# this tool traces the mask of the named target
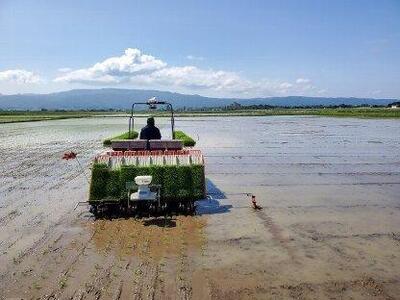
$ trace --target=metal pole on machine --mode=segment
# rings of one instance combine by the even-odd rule
[[[135,122],[134,117],[134,111],[135,105],[149,105],[149,103],[147,102],[136,102],[132,104],[131,111],[131,115],[129,119],[129,138],[133,137],[132,136],[131,134],[133,133],[134,129]]]
[[[131,111],[131,115],[129,121],[129,131],[128,138],[131,138],[131,133],[133,132],[134,128],[134,119],[133,114],[135,103],[133,103],[132,106]]]
[[[134,128],[134,117],[133,113],[134,111],[135,105],[139,105],[144,104],[148,105],[150,109],[155,109],[157,108],[157,104],[162,105],[167,105],[167,106],[171,113],[171,127],[172,139],[175,139],[175,132],[174,127],[175,129],[174,111],[171,103],[164,101],[157,101],[155,97],[154,97],[145,102],[141,102],[133,103],[132,106],[131,111],[131,115],[129,121],[129,138],[131,138],[131,133],[133,132]]]
[[[166,102],[171,112],[171,119],[172,135],[172,139],[175,139],[174,122],[174,113],[172,105],[170,103]]]

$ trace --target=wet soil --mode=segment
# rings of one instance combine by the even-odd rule
[[[81,164],[88,176],[91,157],[101,149],[101,139],[118,133],[126,127],[125,119],[67,120],[1,125],[0,136],[3,143],[0,147],[0,298],[33,299],[400,299],[400,124],[397,120],[366,120],[305,117],[238,117],[234,118],[201,118],[177,120],[177,126],[198,139],[198,146],[206,156],[207,185],[211,199],[197,202],[197,215],[150,219],[117,218],[111,219],[94,219],[85,205],[74,208],[77,202],[87,200],[88,182],[76,161],[64,161],[60,159],[64,151],[76,150]],[[247,192],[254,193],[261,210],[252,210]]]

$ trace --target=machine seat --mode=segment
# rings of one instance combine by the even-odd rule
[[[183,149],[182,141],[178,140],[148,140],[150,141],[144,140],[112,140],[112,144],[111,146],[113,150],[118,151],[124,151],[128,150],[132,151],[151,150],[179,150]]]
[[[149,142],[150,150],[179,150],[183,149],[183,145],[181,140],[150,140]]]

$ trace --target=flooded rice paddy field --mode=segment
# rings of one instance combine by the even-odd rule
[[[207,189],[212,198],[197,203],[198,216],[181,216],[170,219],[131,219],[95,220],[86,206],[74,207],[77,202],[87,200],[88,182],[75,161],[64,161],[60,158],[65,151],[75,150],[88,177],[91,157],[102,150],[101,140],[125,130],[127,126],[126,118],[101,118],[9,124],[0,126],[0,177],[0,298],[85,299],[310,299],[400,299],[400,120],[368,120],[293,116],[289,117],[251,117],[181,118],[176,121],[177,127],[193,136],[206,157]],[[253,192],[263,209],[254,212],[247,197],[241,193]],[[168,119],[162,119],[161,124],[163,135],[168,136]]]

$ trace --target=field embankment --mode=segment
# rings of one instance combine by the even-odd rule
[[[282,108],[260,109],[248,109],[226,110],[201,111],[189,112],[178,112],[177,116],[186,116],[190,117],[201,116],[287,116],[294,115],[295,116],[303,116],[307,115],[314,116],[337,117],[373,118],[400,118],[400,109],[393,109],[384,107],[378,108],[359,108],[353,107],[355,108]]]
[[[56,120],[76,118],[100,117],[105,115],[110,116],[114,113],[103,111],[98,111],[94,112],[90,111],[0,111],[0,124],[3,123],[31,122],[37,121]]]
[[[283,108],[261,109],[246,109],[228,110],[222,109],[187,111],[177,111],[175,116],[184,117],[229,116],[268,116],[303,115],[333,117],[377,118],[400,118],[400,109],[395,109],[383,107],[375,108],[356,107],[352,108]],[[6,111],[0,111],[0,123],[7,123],[26,122],[52,120],[62,119],[113,116],[118,116],[125,115],[125,112],[95,111]],[[152,114],[161,117],[170,115],[165,112],[152,112]],[[136,114],[140,114],[146,115],[148,114],[139,112]]]

